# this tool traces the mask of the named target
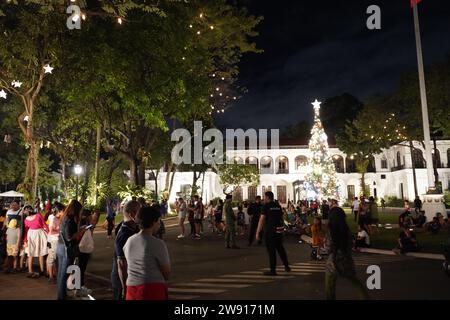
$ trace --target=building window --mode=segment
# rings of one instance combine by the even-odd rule
[[[333,160],[335,167],[337,173],[344,173],[344,162],[343,157],[338,155],[334,155],[333,158]]]
[[[388,163],[386,158],[382,158],[381,161],[381,168],[383,169],[387,169],[388,167]]]
[[[448,149],[447,150],[447,167],[450,168],[450,148]]]
[[[308,165],[308,160],[306,156],[297,156],[295,159],[295,169],[300,171],[301,167],[304,167]]]
[[[433,166],[437,168],[441,168],[442,166],[441,160],[440,157],[440,153],[438,149],[432,149],[432,152]]]
[[[242,202],[243,200],[242,191],[242,187],[237,187],[234,191],[232,197],[233,195],[233,200],[235,201]]]
[[[354,199],[355,195],[355,186],[353,185],[348,185],[347,188],[348,199]]]
[[[400,167],[401,165],[401,159],[400,152],[397,152],[396,158],[397,160],[397,166]]]
[[[346,172],[349,173],[353,173],[357,172],[356,168],[356,164],[353,156],[351,156],[346,158]]]
[[[257,187],[255,186],[249,186],[247,192],[248,190],[248,200],[251,201],[255,201],[257,194]]]
[[[261,159],[261,169],[260,173],[263,174],[272,174],[273,172],[273,161],[271,157],[267,156]]]
[[[412,154],[412,158],[413,164],[415,168],[424,168],[426,167],[425,162],[422,151],[418,149],[413,149]]]
[[[376,172],[375,158],[371,155],[370,157],[369,155],[369,162],[367,170],[367,172]]]
[[[382,174],[384,175],[381,175],[381,179],[384,180],[386,179],[386,175]]]
[[[286,186],[277,186],[277,199],[279,203],[285,204],[287,203],[286,190]]]
[[[284,156],[281,156],[277,158],[278,165],[278,169],[277,174],[285,174],[289,173],[288,164],[288,158]]]
[[[265,192],[272,191],[272,187],[270,186],[262,186],[262,198],[264,198]]]

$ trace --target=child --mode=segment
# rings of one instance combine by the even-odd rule
[[[237,233],[242,236],[243,235],[244,235],[245,217],[245,215],[243,211],[243,206],[241,205],[238,206],[237,221]]]
[[[6,232],[7,242],[7,267],[5,271],[7,273],[16,273],[18,261],[18,254],[20,242],[20,230],[17,226],[17,219],[11,219],[8,225],[8,228]]]
[[[311,245],[316,252],[315,253],[315,258],[318,260],[322,260],[321,254],[320,253],[322,248],[323,248],[325,236],[322,227],[322,221],[320,217],[316,217],[315,216],[313,225],[311,227],[311,234],[312,238]]]

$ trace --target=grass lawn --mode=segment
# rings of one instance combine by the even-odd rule
[[[415,230],[416,237],[421,248],[420,252],[433,253],[441,253],[441,243],[446,242],[450,237],[450,233],[447,231],[442,231],[435,235],[423,230]],[[397,246],[397,241],[400,231],[398,228],[392,229],[379,228],[379,234],[371,236],[371,247],[379,249],[390,250]],[[379,224],[397,224],[399,214],[391,213],[379,213]],[[347,222],[352,232],[353,233],[357,233],[357,225],[354,221],[354,217],[351,213],[350,209],[345,209],[347,216]]]

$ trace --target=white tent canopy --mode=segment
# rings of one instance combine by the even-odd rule
[[[0,197],[18,198],[23,198],[24,196],[24,194],[11,190],[12,191],[3,192],[5,193],[0,193]]]

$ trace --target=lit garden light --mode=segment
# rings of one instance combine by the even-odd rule
[[[78,200],[78,196],[79,182],[79,177],[82,173],[83,170],[81,166],[79,165],[75,165],[74,170],[74,172],[76,176],[76,200]]]

